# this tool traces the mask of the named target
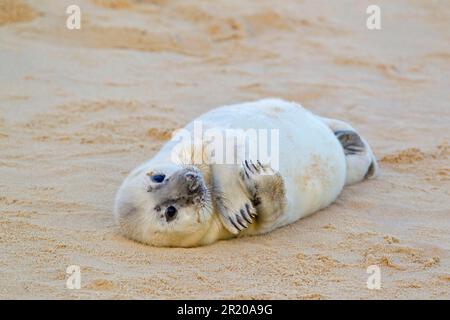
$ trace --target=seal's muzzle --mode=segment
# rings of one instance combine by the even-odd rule
[[[192,193],[197,192],[202,182],[202,180],[201,176],[197,173],[192,171],[188,171],[188,172],[184,174],[186,181],[187,188],[189,193]]]

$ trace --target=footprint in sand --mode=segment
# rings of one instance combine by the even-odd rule
[[[440,263],[440,257],[435,254],[433,255],[425,252],[424,250],[416,249],[410,247],[397,245],[395,241],[391,244],[379,244],[371,246],[365,251],[364,256],[365,263],[367,266],[372,265],[377,265],[386,267],[401,271],[410,271],[426,269],[432,267]]]

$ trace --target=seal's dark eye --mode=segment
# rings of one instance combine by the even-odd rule
[[[159,174],[151,176],[151,180],[154,182],[159,183],[163,182],[165,178],[165,175],[163,174]]]
[[[177,209],[173,206],[168,206],[165,212],[166,221],[168,221],[168,222],[172,220],[176,217],[177,213]]]

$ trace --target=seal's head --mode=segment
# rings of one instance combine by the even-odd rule
[[[136,169],[125,179],[116,196],[114,213],[118,224],[122,232],[129,238],[145,243],[157,246],[193,246],[202,238],[207,231],[212,215],[212,208],[209,189],[200,170],[193,166],[189,166],[173,164],[163,164],[161,165],[144,165]]]

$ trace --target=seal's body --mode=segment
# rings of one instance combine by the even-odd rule
[[[375,175],[377,170],[376,161],[369,146],[352,127],[341,121],[318,117],[297,104],[276,99],[265,100],[222,107],[208,112],[189,124],[170,141],[148,162],[135,169],[123,183],[116,197],[115,216],[124,234],[138,241],[159,246],[191,246],[202,245],[239,235],[248,235],[264,233],[302,218],[331,204],[338,196],[346,184],[354,183]],[[216,130],[215,135],[236,130],[247,132],[254,130],[260,134],[266,130],[277,133],[278,140],[271,140],[271,159],[277,158],[276,164],[248,153],[249,138],[232,144],[233,163],[217,163],[210,148],[211,140],[203,136],[194,143],[179,143],[187,133],[195,136],[195,123],[201,123],[203,131]]]

